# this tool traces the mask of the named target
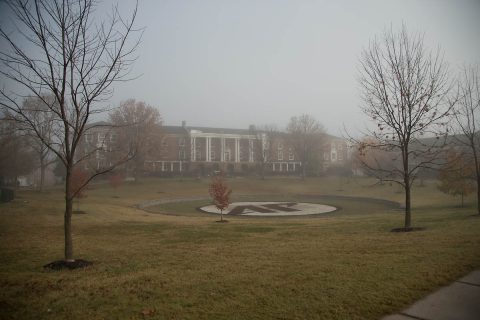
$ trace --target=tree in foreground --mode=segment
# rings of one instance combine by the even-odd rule
[[[384,181],[396,182],[403,187],[405,194],[405,219],[404,226],[405,230],[411,229],[411,188],[419,169],[435,166],[444,141],[446,122],[453,105],[447,102],[447,98],[451,85],[448,75],[448,68],[442,57],[440,50],[429,51],[425,48],[423,36],[416,34],[409,34],[405,26],[398,32],[386,31],[380,39],[375,38],[362,53],[360,60],[360,70],[359,81],[363,102],[362,110],[376,125],[376,129],[368,130],[369,140],[355,141],[358,145],[360,154],[374,150],[383,150],[382,156],[388,153],[391,157],[388,168],[381,166],[385,161],[370,160],[375,166],[365,164],[371,171],[380,173],[378,177]],[[428,136],[431,139],[421,139]]]
[[[464,68],[462,77],[460,77],[458,85],[458,99],[455,116],[457,131],[460,135],[456,139],[456,143],[465,147],[468,151],[463,155],[474,165],[474,174],[477,187],[477,212],[480,216],[480,127],[480,72],[478,67]]]
[[[223,221],[223,211],[229,206],[230,202],[230,196],[232,191],[227,185],[224,178],[223,174],[219,174],[212,177],[211,183],[209,187],[209,193],[212,198],[214,204],[217,209],[220,210],[221,218],[222,223]]]
[[[473,192],[475,188],[474,181],[472,178],[474,175],[474,164],[466,158],[464,154],[453,151],[449,151],[447,154],[447,161],[439,170],[438,178],[440,183],[438,187],[439,190],[447,194],[451,194],[453,196],[461,196],[461,206],[464,207],[464,197]]]
[[[12,0],[5,3],[14,24],[15,32],[9,29],[10,25],[3,21],[0,26],[0,37],[5,46],[0,51],[1,73],[7,86],[0,89],[0,106],[12,114],[14,118],[38,137],[61,161],[65,168],[65,206],[64,223],[65,243],[64,262],[74,262],[71,221],[73,200],[78,192],[95,176],[110,171],[114,166],[90,173],[88,180],[76,191],[71,190],[72,173],[81,156],[76,153],[80,141],[88,129],[87,123],[93,115],[106,111],[103,105],[112,93],[112,87],[116,82],[128,80],[130,68],[135,59],[134,53],[140,38],[133,39],[136,7],[128,21],[120,16],[118,9],[114,7],[110,15],[103,14],[99,24],[94,20],[97,3],[93,0]],[[20,101],[26,95],[41,99],[46,109],[40,111],[52,117],[54,139],[48,142],[41,133],[41,129],[30,113],[26,112]],[[53,99],[44,99],[52,94]]]
[[[306,177],[307,169],[312,166],[317,159],[314,157],[318,156],[319,152],[323,146],[325,138],[325,132],[322,125],[311,115],[304,114],[299,116],[295,116],[291,118],[287,126],[287,132],[295,154],[298,159],[302,164],[302,168],[301,175],[303,179]]]

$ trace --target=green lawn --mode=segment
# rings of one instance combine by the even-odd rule
[[[63,257],[63,216],[61,191],[56,189],[40,194],[29,191],[19,192],[15,202],[0,205],[0,319],[317,319],[374,319],[399,310],[433,290],[475,269],[480,268],[480,218],[474,215],[475,198],[467,197],[465,208],[458,208],[459,200],[436,191],[435,182],[415,187],[413,197],[413,224],[427,230],[408,233],[390,233],[390,229],[403,226],[403,215],[401,211],[365,202],[336,201],[343,210],[320,217],[254,218],[228,217],[229,223],[215,223],[218,217],[194,211],[203,201],[190,201],[148,208],[157,213],[140,210],[134,206],[146,200],[207,197],[208,180],[188,180],[152,179],[137,183],[128,183],[114,191],[105,184],[93,185],[80,204],[80,209],[88,213],[73,217],[75,256],[95,262],[93,266],[82,270],[51,272],[42,270],[43,265]],[[300,180],[295,178],[272,178],[265,180],[237,178],[227,181],[234,191],[234,199],[272,197],[302,199],[310,195],[334,195],[364,197],[401,201],[403,196],[398,186],[378,185],[367,179],[341,180],[330,178]]]

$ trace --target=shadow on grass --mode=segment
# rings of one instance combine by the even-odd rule
[[[94,263],[92,262],[81,259],[77,259],[72,261],[60,260],[52,262],[43,266],[45,270],[55,271],[59,271],[65,269],[73,270],[74,269],[82,269],[92,265]]]

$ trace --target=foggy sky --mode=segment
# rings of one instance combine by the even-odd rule
[[[354,130],[363,128],[366,119],[359,110],[360,99],[356,81],[358,61],[361,51],[375,35],[380,35],[387,28],[399,29],[404,22],[410,32],[424,32],[427,43],[434,47],[440,44],[454,74],[464,64],[480,63],[480,1],[269,1],[258,0],[246,1],[177,1],[140,0],[137,26],[146,28],[132,75],[141,75],[137,80],[116,86],[111,104],[115,106],[122,100],[133,98],[157,107],[166,125],[178,125],[185,119],[188,125],[220,127],[247,128],[249,124],[276,124],[281,128],[285,126],[291,116],[307,113],[317,118],[331,134],[341,135],[343,126]],[[131,2],[122,1],[119,6],[126,15],[131,9]]]

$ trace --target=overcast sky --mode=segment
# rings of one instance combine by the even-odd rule
[[[178,125],[185,119],[188,125],[245,128],[250,124],[276,124],[281,128],[285,126],[291,116],[307,113],[317,118],[326,128],[329,133],[340,135],[344,125],[352,130],[363,128],[366,121],[359,110],[359,94],[356,80],[358,61],[361,51],[375,35],[381,34],[385,28],[399,29],[403,21],[409,30],[423,32],[429,44],[441,46],[454,73],[464,64],[480,64],[480,1],[302,1],[260,0],[178,1],[140,0],[137,26],[146,27],[133,74],[141,76],[137,80],[117,86],[111,104],[116,105],[124,99],[133,98],[144,101],[158,108],[166,125]],[[119,3],[125,15],[131,9],[131,2],[124,1]]]

